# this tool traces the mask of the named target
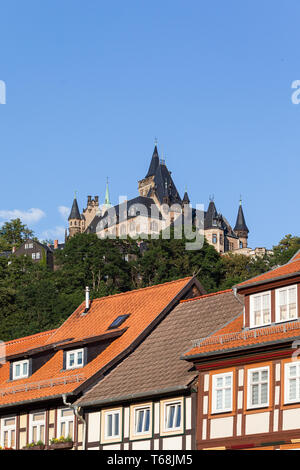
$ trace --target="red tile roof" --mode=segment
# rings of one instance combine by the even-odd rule
[[[214,352],[223,351],[248,347],[254,345],[260,345],[276,341],[283,340],[300,336],[300,322],[296,321],[247,330],[243,330],[243,314],[242,314],[214,334],[201,341],[185,354],[186,358]]]
[[[48,345],[71,339],[77,341],[90,337],[105,334],[109,325],[121,314],[130,314],[119,330],[124,330],[123,334],[115,339],[94,359],[82,368],[74,370],[62,370],[63,360],[63,351],[59,350],[41,367],[28,378],[9,382],[9,361],[0,367],[0,406],[8,404],[54,396],[74,392],[82,382],[92,376],[128,349],[145,331],[166,307],[191,284],[192,277],[183,279],[124,293],[93,300],[89,311],[84,316],[85,303],[81,304],[77,309],[64,323],[60,328],[6,343],[7,354],[15,354]],[[119,331],[115,329],[107,332]]]
[[[296,274],[294,275],[300,274],[300,250],[287,264],[278,267],[265,273],[245,281],[237,285],[238,290],[244,288],[242,287],[247,287],[253,284],[261,283],[270,282],[279,278],[289,277],[291,275]]]

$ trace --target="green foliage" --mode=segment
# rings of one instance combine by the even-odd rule
[[[170,239],[163,239],[162,235],[157,239],[143,241],[143,250],[138,249],[142,240],[120,240],[100,239],[94,234],[78,234],[67,242],[64,249],[55,251],[55,265],[59,268],[52,272],[44,263],[35,263],[29,257],[23,256],[0,257],[0,340],[7,340],[28,335],[60,326],[84,299],[85,286],[90,286],[91,298],[100,297],[181,278],[196,275],[207,292],[230,288],[235,284],[269,270],[272,265],[287,261],[300,247],[300,238],[288,235],[275,247],[273,256],[255,259],[242,255],[219,255],[214,248],[205,241],[201,250],[191,251],[186,250],[185,239],[175,239],[172,232]],[[31,230],[17,220],[4,224],[0,232],[0,247],[10,247],[33,235]]]
[[[4,223],[0,229],[0,251],[11,250],[14,245],[17,249],[27,238],[33,238],[33,231],[29,229],[26,225],[22,224],[21,220],[18,218],[12,220],[9,222]]]

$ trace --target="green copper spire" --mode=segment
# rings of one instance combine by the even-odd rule
[[[108,179],[107,177],[106,187],[105,198],[104,206],[107,208],[110,208],[111,206],[110,198],[109,194],[109,190]]]

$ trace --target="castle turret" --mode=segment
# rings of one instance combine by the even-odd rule
[[[81,233],[81,216],[79,210],[77,200],[75,195],[73,202],[70,214],[68,218],[69,226],[69,236],[71,237],[75,235],[77,233]]]
[[[246,224],[244,215],[242,207],[242,200],[240,200],[239,208],[236,223],[234,229],[235,234],[239,237],[240,241],[240,248],[247,248],[248,242],[248,236],[249,230]]]

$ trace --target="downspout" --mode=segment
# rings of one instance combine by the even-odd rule
[[[62,397],[64,405],[72,409],[73,409],[74,412],[79,421],[83,424],[83,435],[82,442],[83,440],[82,446],[83,444],[83,450],[86,450],[86,435],[87,425],[86,421],[83,417],[79,412],[80,407],[77,406],[79,405],[74,405],[65,401],[67,400],[67,396],[66,394],[62,394]]]

